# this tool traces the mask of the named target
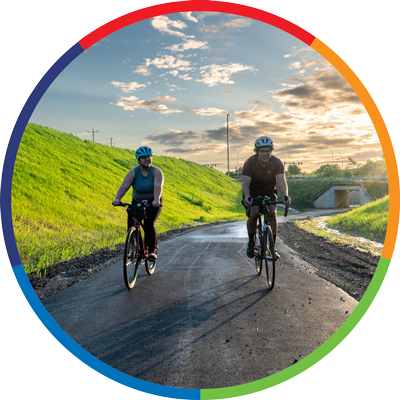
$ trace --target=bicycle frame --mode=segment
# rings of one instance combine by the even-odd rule
[[[143,210],[138,210],[137,213],[132,214],[133,222],[133,227],[136,231],[136,253],[140,259],[138,261],[140,265],[141,258],[146,259],[148,255],[147,250],[147,246],[144,234],[142,237],[142,228],[144,232],[144,229],[142,221],[146,216],[146,212],[147,202],[143,201],[142,203],[138,203],[136,206],[141,205]],[[129,207],[135,205],[132,204],[128,205],[127,213],[129,214],[130,210]]]
[[[269,197],[266,196],[262,197],[255,197],[251,203],[260,207],[258,219],[257,223],[255,253],[255,258],[256,268],[258,275],[261,275],[263,266],[263,262],[265,262],[267,280],[270,290],[273,290],[275,279],[275,244],[271,227],[268,220],[269,206],[277,204],[283,204],[283,201],[271,201]],[[285,216],[287,215],[288,207],[287,205],[285,211]]]

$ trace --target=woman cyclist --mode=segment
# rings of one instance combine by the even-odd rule
[[[162,195],[163,182],[164,180],[162,171],[158,168],[152,166],[152,150],[146,146],[142,146],[136,150],[135,155],[139,165],[131,169],[126,175],[121,185],[116,194],[115,199],[112,203],[115,207],[120,204],[122,198],[132,185],[132,203],[138,203],[145,199],[150,206],[146,210],[146,217],[143,223],[146,241],[148,247],[149,259],[154,261],[157,257],[157,233],[155,223],[161,213],[163,204]],[[132,216],[128,215],[128,230],[133,226],[134,222]]]

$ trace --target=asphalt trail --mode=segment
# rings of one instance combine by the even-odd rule
[[[275,288],[269,292],[264,273],[259,278],[255,272],[254,260],[246,258],[247,235],[244,221],[203,228],[160,244],[159,255],[156,271],[152,276],[148,276],[143,265],[139,267],[139,275],[134,290],[128,291],[124,285],[121,261],[43,301],[46,308],[58,324],[81,346],[103,362],[125,373],[144,380],[168,386],[187,388],[212,388],[238,385],[260,379],[282,370],[308,355],[328,339],[346,320],[358,303],[340,289],[317,276],[312,267],[279,240],[277,246],[281,258],[277,263]]]

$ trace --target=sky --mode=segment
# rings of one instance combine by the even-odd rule
[[[335,163],[345,167],[349,157],[360,163],[382,157],[382,151],[377,134],[365,109],[355,92],[335,68],[309,46],[285,32],[262,22],[231,14],[187,12],[159,16],[136,23],[111,34],[88,49],[74,60],[56,79],[42,98],[31,118],[31,122],[74,134],[83,139],[94,140],[99,143],[133,150],[142,145],[152,147],[154,154],[181,158],[205,165],[213,165],[222,172],[227,172],[227,121],[229,128],[229,168],[234,170],[253,154],[254,140],[261,136],[270,136],[275,144],[275,155],[287,163],[300,163],[302,171],[311,172],[322,164]]]

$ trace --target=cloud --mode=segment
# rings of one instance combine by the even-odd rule
[[[260,100],[248,100],[246,104],[259,106],[253,110],[235,111],[229,122],[229,133],[231,148],[236,150],[242,160],[253,154],[254,140],[261,136],[270,136],[275,142],[275,155],[287,162],[300,161],[308,165],[309,172],[324,163],[331,162],[331,151],[339,157],[338,152],[345,158],[349,156],[357,156],[361,162],[368,153],[368,158],[379,157],[382,151],[375,130],[365,114],[351,117],[346,119],[339,115],[336,121],[330,116],[315,114],[311,111],[307,114],[279,113],[265,108],[265,103]],[[187,155],[222,153],[226,152],[226,123],[219,127],[202,131],[170,132],[150,138],[167,149],[164,151],[173,154],[183,153]],[[201,109],[192,110],[188,106],[185,111],[199,113]],[[307,92],[301,93],[304,97]]]
[[[202,108],[193,110],[197,115],[206,116],[214,116],[216,115],[221,116],[226,114],[226,110],[221,109],[217,108],[209,107],[204,107]]]
[[[138,66],[134,72],[142,75],[147,76],[151,75],[151,73],[147,66],[148,65],[141,65],[143,66]]]
[[[209,35],[206,37],[215,37],[217,34],[220,38],[225,36],[223,33],[233,31],[239,31],[243,28],[250,26],[252,23],[252,19],[242,18],[232,19],[234,20],[224,21],[219,21],[218,23],[214,24],[200,26],[198,29],[201,33]]]
[[[194,79],[187,74],[183,74],[185,75],[178,75],[178,77],[184,80],[190,80]]]
[[[170,87],[170,91],[181,90],[186,90],[186,88],[181,88],[174,84],[166,83],[166,86]]]
[[[301,62],[297,61],[295,61],[291,63],[287,66],[287,69],[300,69],[301,67]]]
[[[293,48],[295,49],[290,54],[286,54],[282,57],[287,58],[293,57],[295,56],[302,52],[306,51],[307,52],[313,51],[313,49],[311,47],[307,46],[308,47],[304,47],[300,49]]]
[[[246,101],[246,105],[247,104],[250,106],[255,106],[264,107],[268,106],[268,104],[261,100],[250,100]]]
[[[194,69],[190,66],[192,62],[178,58],[171,55],[163,55],[160,57],[158,57],[153,60],[145,59],[145,64],[137,67],[134,72],[147,76],[151,74],[149,67],[153,66],[159,69],[174,69],[178,71],[188,71]]]
[[[241,72],[246,71],[257,71],[254,67],[248,66],[238,63],[232,63],[228,65],[218,65],[214,64],[200,67],[200,74],[202,75],[202,79],[197,79],[198,82],[202,82],[206,84],[211,87],[220,84],[232,84],[236,83],[230,78],[232,74]]]
[[[314,118],[318,115],[326,118],[335,115],[343,117],[346,116],[352,116],[366,113],[366,112],[360,100],[351,87],[338,71],[332,68],[323,68],[315,71],[308,77],[297,78],[298,83],[287,88],[277,90],[272,93],[272,97],[282,104],[282,108],[287,108],[291,113],[305,117]]]
[[[190,130],[185,132],[173,132],[173,131],[165,133],[158,135],[148,135],[145,139],[151,142],[156,143],[160,145],[168,147],[172,147],[183,148],[189,145],[192,145],[196,143],[201,143],[204,138],[204,133],[197,131]]]
[[[207,41],[200,41],[193,39],[183,39],[185,40],[181,43],[177,44],[165,48],[174,52],[182,52],[188,50],[195,49],[199,49],[204,50],[209,48],[208,43]]]
[[[133,111],[137,109],[143,109],[148,111],[157,112],[162,114],[179,113],[183,111],[179,110],[171,110],[165,105],[170,103],[176,101],[176,99],[169,96],[159,97],[149,100],[141,100],[133,95],[129,97],[121,97],[115,105],[121,107],[126,111]]]
[[[226,143],[207,143],[205,134],[206,133],[192,130],[186,131],[172,131],[170,128],[170,131],[159,135],[150,135],[145,138],[146,141],[153,143],[164,148],[163,153],[172,154],[180,154],[193,155],[219,153],[225,149]]]
[[[141,88],[143,88],[147,86],[144,84],[140,84],[136,82],[124,83],[123,82],[111,81],[111,83],[114,87],[121,88],[122,91],[126,93],[139,90]]]
[[[186,19],[193,22],[198,23],[198,19],[196,19],[196,18],[192,16],[192,12],[182,12],[181,15]]]
[[[186,22],[170,20],[167,16],[157,16],[158,17],[154,17],[150,24],[156,29],[163,34],[174,35],[172,36],[182,37],[186,37],[186,35],[182,32],[173,30],[170,28],[182,29],[187,28]]]

